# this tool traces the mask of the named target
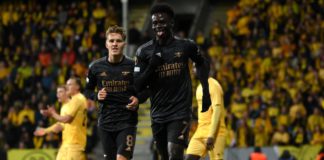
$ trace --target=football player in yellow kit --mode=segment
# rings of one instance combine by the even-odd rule
[[[218,81],[212,78],[208,79],[210,95],[212,103],[207,112],[200,112],[202,105],[202,87],[200,84],[197,88],[196,93],[196,97],[198,104],[198,126],[196,131],[190,141],[187,151],[186,156],[186,160],[198,160],[202,157],[204,157],[208,151],[208,153],[211,160],[222,160],[225,146],[226,137],[225,114],[226,114],[224,106],[223,95],[223,91],[221,86]]]
[[[55,160],[69,160],[74,159],[83,160],[87,159],[84,152],[86,144],[87,110],[87,101],[84,95],[80,91],[81,87],[81,83],[80,79],[76,78],[70,78],[67,82],[66,86],[61,86],[57,88],[57,95],[58,99],[62,104],[61,110],[59,115],[55,110],[53,106],[52,106],[47,109],[41,110],[41,114],[52,117],[58,122],[47,128],[43,128],[37,129],[34,133],[34,135],[39,136],[43,136],[51,132],[57,133],[62,131],[62,143],[57,156]]]

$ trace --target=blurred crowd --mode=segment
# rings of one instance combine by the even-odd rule
[[[222,84],[225,95],[225,105],[228,111],[226,119],[229,132],[227,143],[230,147],[281,145],[324,144],[324,120],[323,116],[324,100],[324,38],[324,0],[242,0],[228,11],[227,23],[223,25],[218,22],[214,24],[209,36],[205,36],[202,31],[198,33],[194,41],[212,58],[213,68],[213,76]],[[0,157],[7,150],[11,148],[55,148],[60,144],[59,135],[51,134],[45,137],[34,137],[33,132],[36,128],[48,126],[53,120],[42,117],[38,110],[54,103],[59,111],[59,105],[56,101],[56,87],[65,83],[68,77],[73,76],[85,77],[88,64],[93,60],[106,55],[105,42],[105,31],[108,26],[115,24],[120,24],[120,10],[114,9],[120,4],[119,0],[70,2],[60,1],[50,2],[39,0],[32,1],[8,1],[0,2],[0,141]],[[96,141],[96,111],[95,104],[89,101],[89,122],[87,152],[91,151]],[[150,38],[142,35],[134,26],[136,22],[132,22],[129,32],[129,41],[131,45],[137,45]],[[84,84],[86,78],[82,78]]]
[[[0,151],[1,157],[5,150],[12,148],[58,148],[61,136],[54,134],[50,134],[45,137],[33,137],[33,131],[38,127],[45,127],[50,125],[54,120],[45,118],[40,114],[39,109],[44,108],[48,105],[55,104],[59,111],[59,105],[56,101],[56,87],[64,83],[71,76],[77,76],[82,78],[84,84],[88,64],[93,60],[107,54],[105,47],[105,31],[110,25],[119,24],[120,15],[119,10],[115,10],[116,6],[120,5],[118,0],[100,1],[95,1],[91,0],[79,2],[67,1],[55,1],[34,0],[30,1],[0,1],[0,8],[0,105]],[[95,104],[89,101],[89,107],[88,138],[87,151],[90,152],[96,143],[96,111]]]
[[[323,115],[324,101],[324,0],[241,0],[238,4],[227,11],[227,23],[223,25],[216,21],[213,25],[209,37],[204,36],[202,32],[198,32],[195,40],[211,58],[214,66],[213,76],[222,83],[225,95],[225,105],[228,111],[226,119],[229,132],[227,145],[231,147],[263,146],[276,145],[294,145],[298,146],[303,144],[324,145],[324,119]]]

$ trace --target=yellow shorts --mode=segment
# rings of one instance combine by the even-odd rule
[[[205,156],[207,151],[206,146],[206,142],[207,138],[195,138],[193,137],[190,141],[186,154],[196,155],[202,157],[204,157]],[[225,145],[225,141],[226,141],[225,137],[217,137],[215,141],[213,150],[208,151],[208,152],[210,159],[211,160],[223,160],[223,157]]]
[[[86,157],[84,151],[71,148],[67,147],[61,147],[58,152],[56,159],[57,160],[86,160]]]

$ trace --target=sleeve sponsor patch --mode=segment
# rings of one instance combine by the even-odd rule
[[[134,67],[134,72],[140,72],[140,67]]]

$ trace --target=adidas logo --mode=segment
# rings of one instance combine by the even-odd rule
[[[176,52],[175,55],[175,57],[180,58],[181,57],[183,53],[181,52]]]
[[[161,52],[159,52],[154,55],[161,57]]]
[[[177,138],[180,140],[184,140],[184,135],[181,135]]]
[[[102,72],[101,74],[100,72],[100,76],[104,77],[108,76],[106,72]]]

